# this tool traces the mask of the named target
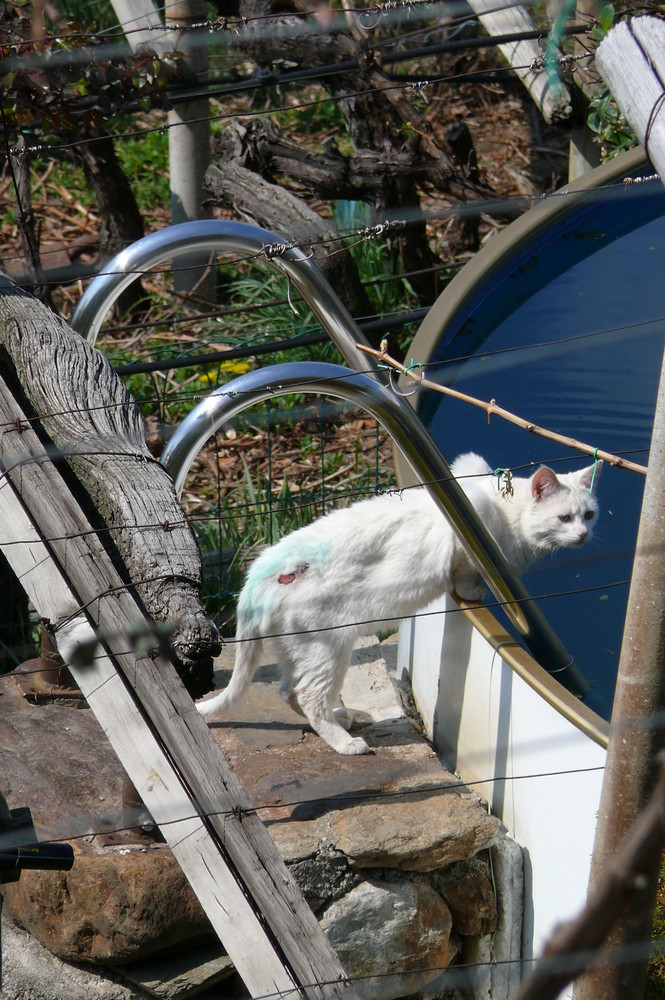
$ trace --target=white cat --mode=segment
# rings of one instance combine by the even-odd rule
[[[260,659],[261,638],[271,636],[283,673],[283,691],[292,706],[305,715],[314,729],[339,754],[362,754],[370,749],[362,738],[347,735],[353,714],[339,705],[339,694],[356,637],[385,629],[387,623],[412,615],[445,591],[469,600],[480,600],[487,592],[452,528],[423,487],[381,495],[335,511],[290,534],[262,552],[250,568],[238,604],[237,650],[233,676],[225,691],[196,705],[204,716],[229,708],[244,692]],[[511,489],[502,488],[486,462],[479,456],[468,452],[454,461],[451,470],[513,568],[520,574],[536,559],[559,548],[581,546],[588,538],[599,508],[594,493],[601,462],[577,472],[557,476],[549,467],[541,467],[528,479],[512,478]]]

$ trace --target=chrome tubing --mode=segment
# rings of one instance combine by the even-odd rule
[[[494,596],[502,604],[536,660],[574,694],[582,697],[590,687],[491,536],[480,521],[466,495],[453,478],[448,464],[438,447],[413,410],[398,396],[374,377],[331,364],[302,362],[277,365],[247,373],[216,389],[189,414],[168,441],[162,457],[163,464],[174,480],[177,492],[181,493],[190,466],[201,447],[215,431],[249,406],[276,396],[294,392],[307,392],[341,398],[370,412],[388,432],[439,508],[450,522]]]
[[[350,367],[359,372],[374,368],[374,362],[357,350],[356,343],[368,344],[365,336],[318,268],[303,252],[270,231],[244,223],[222,220],[200,220],[178,224],[148,235],[122,251],[105,266],[105,271],[93,280],[82,297],[70,321],[70,326],[94,345],[104,317],[116,299],[141,273],[164,261],[173,261],[202,251],[239,253],[262,259],[281,269],[303,297]]]

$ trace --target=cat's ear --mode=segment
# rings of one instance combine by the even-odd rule
[[[531,489],[532,497],[537,501],[552,495],[560,489],[561,485],[556,475],[549,467],[543,466],[534,474],[531,480]]]
[[[582,470],[578,474],[578,482],[583,488],[588,490],[592,493],[595,492],[597,481],[603,464],[602,460],[597,460],[594,464]]]

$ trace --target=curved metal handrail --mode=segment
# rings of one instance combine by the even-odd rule
[[[270,231],[248,224],[224,220],[200,220],[175,225],[146,236],[116,255],[105,267],[105,271],[94,279],[82,297],[70,321],[72,328],[94,344],[105,315],[118,297],[138,276],[157,264],[167,260],[176,260],[197,252],[208,251],[243,253],[270,262],[283,271],[301,294],[348,364],[356,371],[366,371],[374,366],[372,361],[356,349],[356,343],[368,344],[364,334],[317,267],[303,252]]]
[[[194,458],[207,439],[219,428],[247,407],[268,398],[292,392],[312,392],[345,399],[371,412],[391,436],[409,464],[457,533],[493,594],[501,602],[535,658],[567,688],[577,695],[588,693],[589,686],[475,512],[466,495],[452,476],[447,461],[413,410],[397,395],[372,376],[330,364],[305,362],[277,365],[247,373],[216,389],[187,416],[168,442],[161,460],[173,478],[179,494]]]

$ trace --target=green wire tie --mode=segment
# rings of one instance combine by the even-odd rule
[[[422,368],[422,364],[418,362],[415,362],[412,357],[410,364],[406,366],[401,374],[405,375],[414,370],[418,368]],[[394,366],[379,362],[376,368],[394,371]]]
[[[592,476],[590,485],[589,490],[589,495],[592,495],[593,491],[594,484],[596,476],[598,464],[598,460],[597,456],[598,452],[598,448],[595,448],[593,454],[594,464]]]

